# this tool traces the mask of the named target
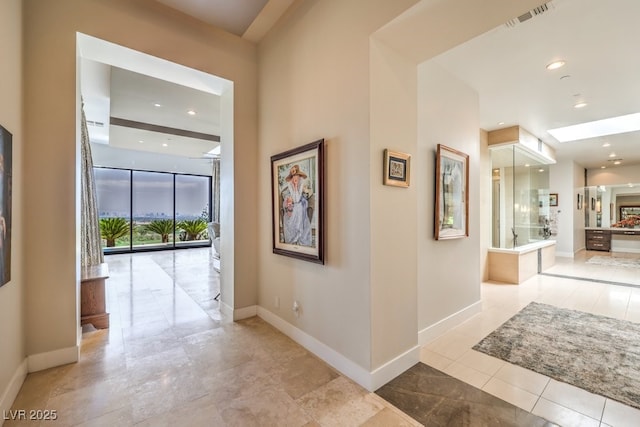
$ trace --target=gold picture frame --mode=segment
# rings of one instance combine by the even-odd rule
[[[469,155],[438,143],[436,155],[435,232],[435,240],[462,238],[469,236]]]
[[[410,183],[410,169],[411,155],[396,151],[385,149],[384,152],[384,175],[383,184],[386,185],[400,187],[409,187]]]

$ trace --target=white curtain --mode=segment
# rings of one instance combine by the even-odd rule
[[[214,159],[212,163],[213,163],[212,176],[212,189],[213,193],[212,200],[212,222],[220,223],[220,159]]]
[[[82,109],[81,130],[81,206],[81,266],[88,266],[101,264],[104,260],[101,244],[101,237],[99,223],[95,183],[89,136],[84,109]]]

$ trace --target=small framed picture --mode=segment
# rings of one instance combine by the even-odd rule
[[[550,193],[549,198],[549,206],[556,207],[558,206],[558,194],[556,193]]]
[[[386,185],[401,187],[409,187],[410,181],[410,164],[411,156],[408,154],[384,149],[384,177],[383,184]]]

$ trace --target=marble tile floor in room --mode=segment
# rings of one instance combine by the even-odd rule
[[[555,265],[544,272],[546,273],[561,276],[581,277],[596,280],[634,285],[640,287],[640,269],[627,267],[615,268],[608,268],[598,265],[586,263],[588,259],[595,256],[604,257],[627,258],[638,260],[640,258],[640,254],[636,253],[628,253],[596,251],[586,251],[584,250],[577,253],[575,258],[557,257]]]
[[[57,410],[57,425],[109,426],[236,425],[327,425],[410,426],[419,424],[378,396],[363,389],[325,364],[259,318],[255,318],[233,323],[223,317],[214,298],[219,288],[219,276],[213,267],[210,248],[108,256],[111,276],[108,282],[108,300],[112,326],[108,330],[88,332],[83,337],[80,362],[29,375],[12,408]],[[519,286],[482,284],[482,313],[428,344],[421,351],[421,361],[469,384],[559,425],[608,425],[614,426],[637,425],[639,411],[568,386],[471,350],[474,344],[532,300],[640,322],[640,289],[600,284],[547,276],[538,276]],[[6,421],[4,426],[27,425],[23,422]]]
[[[58,420],[37,422],[5,421],[4,427],[17,425],[94,426],[337,426],[414,426],[419,424],[378,396],[365,390],[330,367],[258,317],[233,323],[222,316],[214,299],[219,289],[219,275],[214,268],[210,248],[106,256],[110,271],[107,287],[108,310],[110,314],[110,329],[83,333],[80,362],[29,374],[13,405],[12,410],[54,410]]]
[[[616,285],[594,281],[542,275],[538,275],[519,285],[509,285],[490,283],[482,283],[482,312],[424,346],[421,351],[422,362],[543,418],[563,426],[610,426],[619,427],[640,425],[640,410],[622,404],[492,357],[471,349],[479,341],[528,304],[533,301],[640,323],[640,286],[640,268],[594,266],[585,262],[591,255],[610,256],[607,252],[582,251],[573,259],[557,258],[557,263],[550,271],[558,274],[626,283],[631,285]]]

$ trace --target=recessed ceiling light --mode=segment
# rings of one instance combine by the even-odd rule
[[[542,172],[546,171],[542,168],[538,169],[538,172]]]
[[[195,110],[191,109],[186,112],[190,115],[195,115],[198,113]]]
[[[168,147],[168,144],[167,143],[163,143],[162,146],[164,147]]]
[[[566,64],[567,63],[563,60],[558,60],[548,64],[546,67],[547,70],[554,70],[560,68]]]
[[[586,107],[588,104],[586,102],[582,101],[575,104],[574,103],[574,108],[578,109]]]
[[[621,161],[620,160],[616,160],[615,162],[614,160],[614,165],[620,165],[621,163]]]
[[[609,147],[610,145],[610,143],[606,142],[601,146],[604,147]]]
[[[506,123],[504,122],[500,121],[502,122],[498,122],[498,125],[503,125]]]
[[[530,164],[526,164],[523,166],[527,167],[530,167]]]
[[[606,169],[606,166],[601,166],[601,169]]]
[[[154,107],[161,107],[162,105],[158,103],[154,103],[154,105],[153,103]]]
[[[565,142],[584,139],[636,131],[640,130],[640,112],[626,115],[599,120],[558,128],[547,130],[553,137],[560,142]]]
[[[142,140],[137,141],[141,144],[145,142]]]
[[[616,154],[614,153],[612,153],[608,156],[611,158],[617,157],[616,156]]]

